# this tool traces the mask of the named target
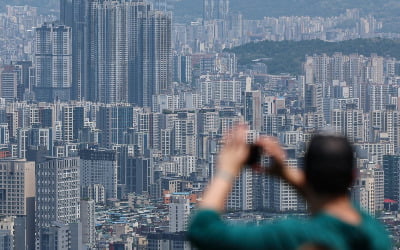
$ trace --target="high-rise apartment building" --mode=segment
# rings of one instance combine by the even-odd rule
[[[7,216],[16,216],[20,217],[19,221],[23,222],[21,231],[23,235],[25,246],[29,249],[34,249],[35,215],[35,196],[36,192],[35,175],[35,163],[22,160],[0,160],[0,181],[1,185],[0,192],[0,214]]]
[[[383,158],[384,181],[384,198],[387,199],[391,199],[396,201],[400,201],[400,156],[396,155],[384,155]]]
[[[192,82],[192,59],[190,55],[175,55],[173,59],[174,65],[174,81],[185,83],[189,83],[188,84]]]
[[[80,157],[81,177],[81,188],[84,189],[89,187],[95,184],[100,184],[105,188],[106,199],[113,198],[117,198],[117,164],[116,151],[110,150],[95,150],[87,149],[79,152]]]
[[[367,159],[372,162],[374,162],[378,164],[383,164],[383,156],[386,155],[393,155],[395,154],[394,145],[390,143],[384,142],[380,143],[357,143],[356,142],[355,147],[358,152],[361,152],[366,153]]]
[[[88,72],[87,99],[106,103],[125,102],[135,103],[140,106],[151,107],[152,96],[169,91],[172,78],[171,22],[171,14],[152,10],[151,5],[143,0],[131,1],[108,1],[90,0],[88,10]]]
[[[189,221],[190,209],[190,200],[186,197],[183,195],[172,195],[170,204],[168,204],[169,218],[169,232],[175,233],[176,232],[183,232],[187,230],[187,226]]]
[[[153,11],[150,15],[150,31],[149,35],[150,41],[149,40],[150,67],[149,71],[150,81],[154,86],[148,86],[153,88],[152,95],[156,95],[170,92],[172,77],[172,53],[171,32],[172,20],[171,13],[167,13],[160,11]],[[146,106],[151,108],[151,103]],[[152,96],[149,96],[150,102]]]
[[[352,193],[351,191],[352,200],[358,204],[359,204],[362,209],[372,215],[376,214],[375,213],[376,208],[375,201],[376,201],[375,194],[376,196],[375,187],[375,181],[373,173],[364,169],[365,170],[360,170],[359,176],[356,179],[354,187],[352,187]]]
[[[86,33],[87,29],[87,15],[88,1],[84,0],[60,0],[60,18],[61,24],[68,26],[72,28],[72,74],[71,99],[76,100],[81,100],[85,98],[85,87],[87,83],[87,50],[88,46]]]
[[[203,18],[204,20],[225,19],[228,17],[230,4],[230,0],[203,0]]]
[[[35,90],[36,98],[39,101],[53,102],[54,100],[69,101],[72,82],[72,33],[70,27],[53,23],[46,23],[35,30],[35,50],[36,86]]]
[[[113,144],[124,144],[124,135],[127,129],[134,127],[134,117],[133,106],[126,104],[121,105],[108,105],[100,106],[98,113],[97,122],[97,128],[101,130],[102,134],[101,140],[100,144],[105,147],[109,147]]]
[[[200,93],[203,106],[204,105],[218,105],[223,102],[227,103],[232,102],[242,102],[242,90],[241,86],[242,84],[240,80],[235,78],[231,79],[225,79],[218,75],[206,75],[201,77],[200,82]]]
[[[14,249],[14,241],[13,237],[12,230],[0,230],[0,248],[4,250],[10,250]]]
[[[271,198],[270,202],[273,209],[278,212],[293,211],[301,210],[303,205],[300,195],[297,192],[290,184],[281,179],[274,178],[269,177],[271,181],[269,185],[271,185],[269,194]],[[289,159],[286,161],[288,167],[293,169],[298,167],[298,159]]]
[[[76,249],[77,250],[82,250],[82,227],[80,222],[71,223],[69,224],[65,224],[58,222],[52,222],[49,227],[41,228],[38,233],[37,237],[38,239],[37,250],[49,249],[66,250]]]
[[[175,113],[166,115],[166,128],[172,130],[174,134],[175,138],[172,146],[174,150],[173,154],[178,155],[182,154],[187,155],[197,156],[197,119],[196,114],[192,112],[181,111]]]
[[[4,66],[0,68],[0,97],[5,99],[6,101],[11,102],[15,101],[17,97],[18,78],[19,74],[16,67],[11,65],[7,66]]]
[[[40,230],[46,228],[50,228],[54,222],[65,224],[73,223],[78,221],[80,216],[80,177],[79,158],[72,158],[47,158],[45,162],[37,164],[36,169],[36,184],[37,188],[36,203],[36,232],[38,237]],[[41,243],[37,237],[37,243]]]
[[[261,100],[262,96],[260,91],[247,91],[245,92],[244,105],[244,114],[245,120],[249,125],[250,129],[260,131],[262,126],[262,117],[261,104]]]
[[[95,245],[95,204],[94,200],[90,200],[86,199],[87,200],[81,200],[80,209],[80,219],[82,226],[82,243],[88,247],[89,248],[93,248]]]
[[[244,169],[241,173],[241,175],[237,177],[233,185],[232,190],[227,200],[226,206],[227,210],[237,211],[244,210],[253,210],[253,178],[254,174],[251,169]]]
[[[345,110],[332,110],[331,115],[331,123],[336,132],[343,135],[347,136],[352,142],[364,141],[365,137],[363,123],[364,125],[364,118],[362,110],[351,108],[353,107],[349,107]]]
[[[62,133],[63,141],[68,142],[72,142],[73,140],[73,125],[74,121],[73,116],[73,112],[74,108],[70,106],[67,106],[62,108]]]

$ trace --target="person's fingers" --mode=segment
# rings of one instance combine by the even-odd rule
[[[255,143],[258,145],[262,146],[265,152],[268,153],[269,153],[275,149],[279,144],[277,140],[275,138],[271,137],[262,137]]]
[[[282,147],[280,146],[279,142],[276,138],[270,137],[262,137],[257,141],[257,145],[259,145],[262,147],[263,147],[264,152],[268,155],[275,158],[280,161],[284,161],[286,158],[286,154]]]
[[[222,139],[222,143],[225,145],[230,144],[236,144],[245,141],[247,136],[247,125],[243,124],[238,124],[240,125],[237,125],[226,133],[225,134]]]
[[[270,170],[269,169],[269,168],[262,167],[261,165],[255,165],[257,166],[253,166],[252,169],[255,172],[261,174],[268,174]]]
[[[247,126],[242,124],[240,125],[239,125],[233,130],[232,139],[232,143],[233,143],[237,146],[242,145],[246,143],[247,133]]]
[[[229,132],[225,133],[222,139],[222,143],[223,145],[227,145],[230,141],[232,138],[232,131],[227,131]]]

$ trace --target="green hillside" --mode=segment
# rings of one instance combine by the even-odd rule
[[[369,56],[373,53],[375,53],[381,56],[391,56],[400,59],[400,40],[381,39],[377,38],[375,39],[358,39],[339,42],[326,42],[319,40],[297,41],[284,41],[280,42],[266,41],[255,43],[251,43],[231,49],[224,50],[227,52],[232,52],[236,53],[239,59],[239,64],[244,66],[252,64],[255,59],[264,58],[264,62],[268,65],[269,72],[272,74],[287,73],[298,74],[302,72],[302,64],[305,59],[305,55],[312,55],[315,53],[320,54],[325,53],[330,55],[336,52],[341,52],[344,54],[349,54],[356,53]]]

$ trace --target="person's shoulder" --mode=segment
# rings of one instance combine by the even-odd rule
[[[296,218],[292,217],[294,218],[283,219],[285,220],[279,220],[274,223],[273,222],[275,229],[276,229],[289,232],[294,235],[298,235],[296,236],[301,237],[309,238],[312,236],[311,238],[317,238],[319,234],[324,235],[327,233],[325,229],[322,224],[315,221],[314,219],[310,218]]]
[[[391,246],[390,241],[389,235],[383,224],[381,223],[376,219],[370,215],[364,212],[361,212],[363,220],[362,227],[363,231],[367,234],[372,238],[374,239],[374,244],[379,245],[379,249],[390,249]],[[386,246],[385,248],[382,246]]]

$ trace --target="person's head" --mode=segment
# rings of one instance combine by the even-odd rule
[[[307,185],[318,195],[333,197],[337,197],[348,193],[348,188],[353,184],[355,163],[353,148],[350,142],[344,137],[333,135],[315,135],[312,139],[310,143],[304,159],[304,169]]]

